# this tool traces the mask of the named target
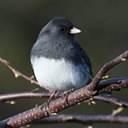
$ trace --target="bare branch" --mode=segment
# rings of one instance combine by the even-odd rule
[[[7,60],[0,58],[0,63],[2,64],[12,71],[16,78],[20,77],[19,76],[25,79],[33,84],[39,85],[37,84],[39,83],[32,78],[34,77],[29,77],[26,75],[20,72],[11,66]]]
[[[94,100],[103,101],[107,103],[111,103],[112,104],[120,107],[124,107],[128,108],[128,103],[126,102],[115,98],[103,96],[99,95],[100,96],[94,96],[93,98]]]
[[[44,92],[43,93],[41,92],[36,93],[38,92],[35,93],[33,92],[22,92],[18,93],[6,94],[0,95],[0,101],[2,102],[9,101],[17,99],[32,98],[48,98],[52,95],[50,93]],[[93,100],[103,101],[107,103],[110,103],[117,106],[122,107],[128,107],[128,103],[124,101],[116,99],[116,98],[109,97],[98,95],[99,96],[95,96],[94,95]],[[57,96],[53,98],[56,98],[62,96],[60,95]]]
[[[88,87],[92,90],[93,89],[94,90],[96,86],[106,73],[108,71],[115,66],[122,62],[126,61],[126,60],[128,57],[128,50],[126,50],[126,51],[115,58],[101,67],[101,68],[97,73],[92,81]]]
[[[104,115],[83,115],[67,114],[62,114],[64,115],[59,115],[47,117],[37,122],[36,124],[38,124],[42,123],[42,124],[46,123],[50,124],[48,123],[61,123],[72,122],[76,123],[77,121],[77,123],[86,124],[101,123],[117,123],[124,124],[128,124],[128,117],[126,116],[120,116]]]
[[[31,92],[21,92],[17,93],[5,94],[0,95],[0,101],[3,102],[11,100],[19,99],[30,98],[49,98],[51,94],[47,92],[42,92],[44,93],[39,92],[41,93],[37,92],[39,93]]]

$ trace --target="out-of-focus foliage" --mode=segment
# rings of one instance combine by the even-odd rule
[[[79,42],[89,55],[92,62],[94,74],[105,62],[110,60],[128,48],[128,1],[122,0],[124,1],[104,0],[99,0],[95,1],[89,0],[72,0],[68,1],[64,0],[56,0],[52,1],[48,0],[1,0],[0,3],[0,57],[9,60],[14,67],[26,74],[31,75],[33,74],[29,60],[29,56],[30,50],[37,37],[38,33],[42,27],[46,23],[51,19],[56,16],[64,16],[71,20],[76,26],[82,30],[82,33],[76,37]],[[0,66],[0,93],[15,92],[25,91],[29,91],[37,87],[24,80],[21,78],[16,79],[8,69],[1,65]],[[18,100],[15,105],[4,104],[0,103],[0,120],[10,116],[28,109],[33,107],[37,104],[41,104],[43,100],[27,99],[25,100]],[[76,106],[65,111],[62,113],[91,113],[95,114],[97,113],[101,114],[107,113],[111,113],[113,107],[109,105],[102,103],[96,103],[98,104],[90,107],[84,104],[82,105]],[[128,76],[128,71],[127,69],[128,65],[128,61],[115,68],[109,73],[110,77],[115,76]],[[118,97],[122,97],[122,99],[127,99],[127,91],[122,91],[115,94]],[[80,125],[68,125],[70,124],[63,125],[59,124],[63,127],[77,127]],[[44,127],[58,127],[55,125],[47,125]],[[102,125],[95,125],[96,128],[104,127]],[[37,128],[37,126],[32,126],[32,128]],[[109,125],[113,128],[115,125]],[[115,126],[119,128],[124,126],[119,126]],[[103,110],[100,108],[104,108]]]

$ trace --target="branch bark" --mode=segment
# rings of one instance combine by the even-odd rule
[[[124,116],[119,116],[103,115],[82,115],[66,114],[62,114],[64,115],[60,115],[47,117],[37,122],[36,123],[36,124],[40,124],[41,122],[41,124],[48,123],[46,124],[53,123],[66,123],[71,122],[84,124],[85,126],[85,124],[89,125],[95,123],[117,123],[124,124],[128,124],[128,117]]]

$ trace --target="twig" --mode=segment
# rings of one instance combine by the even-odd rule
[[[93,98],[94,100],[103,101],[107,103],[111,103],[112,104],[120,107],[124,107],[128,108],[128,103],[124,101],[114,98],[105,96],[99,96],[101,95],[97,96],[94,96]]]
[[[65,98],[64,97],[64,96],[61,97],[51,101],[50,103],[49,101],[49,105],[47,108],[44,104],[35,108],[32,109],[19,114],[9,118],[2,121],[3,122],[6,124],[6,128],[10,128],[11,127],[16,128],[20,127],[37,120],[48,116],[54,114],[54,113],[62,111],[62,110],[74,105],[96,95],[96,91],[94,91],[95,88],[97,84],[102,78],[105,74],[105,73],[116,65],[122,62],[128,58],[128,49],[127,51],[123,53],[108,63],[103,66],[96,75],[90,84],[85,87],[75,91],[71,93]]]
[[[36,92],[37,93],[31,92],[23,92],[21,93],[22,92],[18,93],[6,94],[0,95],[0,101],[2,102],[9,101],[17,99],[32,98],[48,98],[52,95],[50,93],[44,92],[43,93],[39,92],[38,93]],[[98,95],[100,96],[94,96],[93,99],[95,100],[102,101],[113,104],[114,105],[121,107],[128,107],[128,103],[124,101],[116,99],[116,98],[109,97]],[[53,98],[61,97],[60,96],[60,95],[57,96]]]
[[[128,124],[128,117],[126,116],[119,116],[103,115],[83,115],[67,114],[62,114],[64,115],[59,115],[47,117],[37,122],[36,123],[36,124],[40,124],[41,122],[41,124],[48,123],[46,124],[53,123],[66,123],[70,122],[86,124],[99,123],[117,123],[124,124]]]
[[[18,92],[20,93],[16,93],[4,94],[0,95],[0,101],[3,102],[11,100],[19,99],[30,98],[46,98],[50,97],[51,94],[47,92],[42,92],[44,93],[39,92],[41,93],[37,92],[39,93],[29,92]]]
[[[126,61],[126,60],[128,57],[128,50],[126,50],[126,51],[115,58],[101,67],[101,68],[97,73],[89,86],[90,91],[91,90],[94,90],[96,86],[100,81],[103,77],[104,75],[105,77],[106,72],[115,66],[122,62]]]
[[[20,72],[12,67],[7,60],[0,58],[0,63],[2,64],[12,71],[16,78],[20,77],[19,76],[25,79],[33,84],[39,85],[37,84],[39,83],[32,78],[34,77],[29,77],[26,75]]]

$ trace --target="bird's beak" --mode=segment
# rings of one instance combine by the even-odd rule
[[[81,32],[82,31],[77,28],[73,27],[70,31],[70,34],[77,34]]]

